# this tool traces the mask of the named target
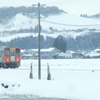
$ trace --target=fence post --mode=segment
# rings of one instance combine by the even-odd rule
[[[47,80],[51,80],[51,76],[49,66],[48,62],[47,64]]]
[[[33,71],[32,67],[32,63],[31,62],[30,70],[30,74],[29,78],[32,79],[33,79],[33,73],[32,69]]]

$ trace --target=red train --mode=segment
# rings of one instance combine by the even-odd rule
[[[18,47],[10,47],[0,46],[0,67],[7,68],[15,68],[20,66],[21,58],[20,48]]]

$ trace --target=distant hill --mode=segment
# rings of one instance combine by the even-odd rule
[[[23,15],[25,15],[31,18],[37,17],[38,9],[37,7],[33,6],[28,7],[24,6],[20,6],[22,7],[4,7],[0,8],[0,23],[4,23],[3,24],[7,23],[14,17],[18,14],[21,13]],[[41,12],[41,14],[46,17],[48,17],[50,15],[56,15],[61,13],[64,12],[64,11],[55,6],[49,6],[51,7],[47,6],[42,6],[41,8],[40,6]]]
[[[53,42],[56,41],[54,40],[60,36],[67,41],[67,50],[92,50],[97,48],[100,47],[100,27],[100,23],[99,19],[83,18],[84,17],[74,16],[70,15],[62,10],[54,6],[50,7],[48,6],[45,6],[41,7],[41,22],[40,20],[41,28],[41,48],[47,48],[53,46]],[[0,8],[0,47],[1,45],[12,46],[18,46],[22,48],[23,49],[37,48],[38,42],[38,22],[37,17],[38,19],[37,13],[37,9],[39,8],[32,6],[33,7],[28,7],[22,6],[24,7],[12,7],[6,8],[8,7],[2,8]],[[3,13],[4,12],[6,13]]]

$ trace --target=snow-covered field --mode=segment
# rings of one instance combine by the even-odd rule
[[[15,69],[0,69],[0,95],[4,94],[19,95],[32,95],[42,97],[49,97],[66,99],[83,100],[100,100],[100,59],[61,59],[57,60],[51,59],[53,60],[41,60],[41,80],[38,80],[38,60],[22,60],[21,65],[19,68]],[[49,64],[51,76],[51,80],[47,80],[47,63]],[[29,79],[30,70],[31,62],[33,66],[33,79]],[[8,86],[8,88],[4,88],[4,86],[2,86],[2,84],[6,86],[7,84]]]

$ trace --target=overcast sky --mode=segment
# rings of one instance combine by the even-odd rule
[[[55,5],[53,6],[58,6],[59,8],[64,10],[70,14],[76,15],[85,14],[91,15],[95,14],[100,13],[100,0],[0,0],[0,7],[11,6],[32,6],[30,5],[39,3],[43,4],[46,4],[48,6]]]

